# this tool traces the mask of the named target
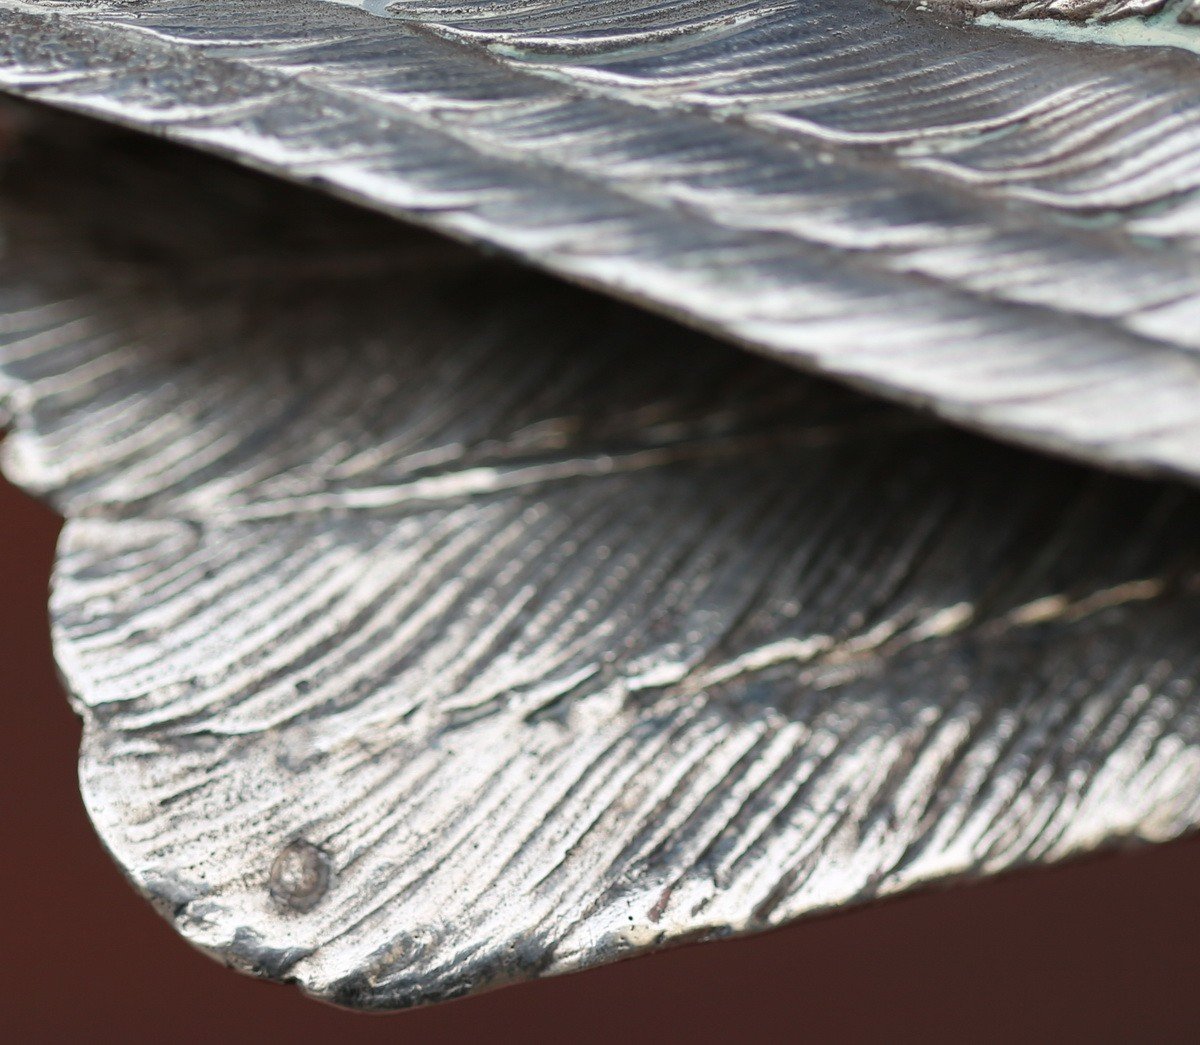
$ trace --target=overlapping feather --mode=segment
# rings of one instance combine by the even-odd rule
[[[75,128],[33,144],[5,178],[0,276],[0,398],[18,422],[4,447],[6,471],[68,515],[53,601],[58,660],[86,727],[81,767],[85,800],[105,842],[129,875],[189,939],[227,961],[348,1005],[393,1008],[583,967],[667,944],[768,928],[805,913],[1122,842],[1170,839],[1200,821],[1196,495],[1183,488],[1105,476],[954,433],[924,417],[804,377],[666,323],[293,190],[127,139],[92,139]]]
[[[1125,46],[1050,39],[876,0],[697,0],[685,4],[630,0],[488,2],[267,0],[214,4],[180,0],[1,0],[0,88],[199,145],[477,242],[499,246],[558,273],[644,303],[777,356],[933,409],[946,417],[1028,443],[1123,467],[1195,476],[1200,468],[1200,57],[1188,46],[1199,30],[1180,26],[1172,46]]]

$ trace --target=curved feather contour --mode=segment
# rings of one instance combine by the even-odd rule
[[[86,804],[106,844],[129,875],[188,939],[233,964],[351,1006],[394,1008],[595,964],[668,944],[763,929],[815,911],[1125,841],[1170,839],[1200,821],[1200,732],[1196,494],[1097,474],[954,433],[910,413],[805,378],[632,311],[316,199],[139,143],[78,142],[36,148],[6,177],[0,295],[0,392],[19,422],[4,447],[7,471],[67,514],[52,602],[58,661],[85,726],[81,771]]]
[[[792,362],[934,409],[943,416],[1034,445],[1132,469],[1200,475],[1200,58],[1185,46],[1113,46],[1049,39],[873,0],[698,0],[685,4],[638,0],[523,0],[516,2],[253,0],[216,4],[177,0],[0,0],[0,88],[205,147],[471,240],[494,244],[561,274],[647,304]],[[1200,30],[1179,26],[1175,40],[1200,41]]]
[[[993,13],[1016,19],[1033,19],[1040,18],[1073,21],[1095,20],[1105,22],[1156,15],[1180,0],[932,0],[931,6],[979,14]],[[1186,1],[1179,6],[1186,6]]]

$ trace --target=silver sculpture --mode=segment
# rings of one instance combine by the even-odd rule
[[[100,129],[37,117],[5,176],[0,284],[0,410],[13,418],[4,469],[67,516],[53,600],[57,656],[86,728],[80,774],[90,815],[128,876],[190,940],[230,963],[355,1007],[395,1008],[574,969],[681,941],[716,938],[929,883],[1190,831],[1200,818],[1196,495],[1174,483],[1121,478],[956,433],[930,414],[1094,463],[1194,479],[1200,470],[1200,57],[1181,46],[1115,45],[1089,17],[1145,13],[1134,4],[1004,11],[1068,16],[1060,39],[946,5],[918,12],[870,0],[792,4],[585,4],[61,3],[0,0],[0,84],[9,91],[186,142],[510,254],[801,366],[931,409],[920,414],[784,368],[620,304],[276,181]],[[1186,7],[1155,5],[1154,18],[1191,40]]]
[[[683,5],[607,0],[580,3],[270,0],[199,4],[184,0],[103,0],[86,4],[0,0],[7,31],[0,47],[0,87],[197,145],[471,240],[497,246],[567,277],[623,295],[778,356],[1022,441],[1134,467],[1194,474],[1200,454],[1198,381],[1200,181],[1200,29],[1178,26],[1191,48],[1092,44],[1043,38],[1013,27],[951,20],[952,3],[921,11],[879,0],[711,0]],[[1128,411],[1131,394],[1149,408]]]

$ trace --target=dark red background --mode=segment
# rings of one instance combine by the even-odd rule
[[[686,1041],[1194,1041],[1199,1039],[1200,840],[1083,861],[1060,869],[1022,873],[984,884],[921,895],[806,923],[758,938],[684,949],[581,974],[388,1017],[366,1017],[331,1009],[290,989],[245,979],[192,950],[124,883],[92,832],[78,797],[74,765],[80,729],[57,684],[50,653],[45,603],[57,521],[50,512],[0,482],[0,765],[3,824],[0,893],[0,1026],[8,1041],[443,1042],[487,1040],[623,1044]]]

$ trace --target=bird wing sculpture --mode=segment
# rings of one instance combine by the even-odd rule
[[[242,0],[208,5],[187,0],[1,0],[0,88],[169,136],[516,255],[568,278],[610,291],[777,356],[1014,439],[1128,467],[1195,475],[1200,457],[1200,27],[1177,21],[1193,9],[1178,3],[1157,12],[1155,27],[1120,17],[1164,8],[1159,0],[931,1],[927,10],[881,0],[587,0],[455,0]],[[994,12],[1065,17],[1079,39],[1027,31],[1060,24],[1042,17],[1001,21]],[[1099,28],[1068,21],[1095,12],[1110,20]]]
[[[1197,55],[1173,45],[1073,41],[941,9],[915,13],[878,3],[519,4],[57,3],[1,0],[0,76],[8,90],[163,134],[505,251],[769,353],[770,362],[659,317],[258,174],[84,123],[32,114],[0,186],[0,411],[11,419],[4,470],[67,516],[52,604],[58,662],[85,727],[80,780],[102,839],[133,882],[189,940],[230,964],[363,1009],[399,1008],[612,960],[674,943],[717,938],[924,885],[1192,831],[1200,820],[1198,495],[1177,482],[1121,477],[960,433],[931,415],[1112,466],[1197,476]],[[794,370],[797,364],[933,408],[918,412]]]

